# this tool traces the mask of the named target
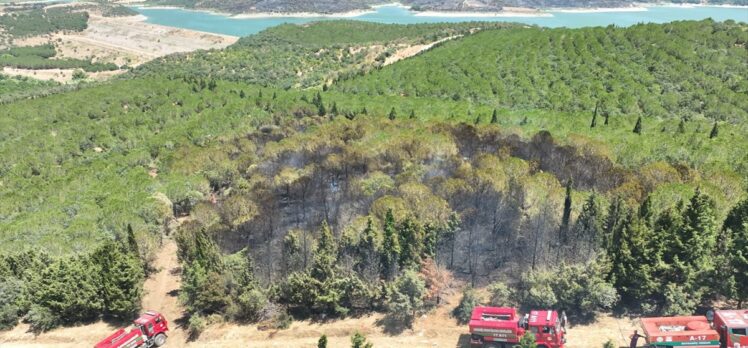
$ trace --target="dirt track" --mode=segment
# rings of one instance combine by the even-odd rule
[[[389,334],[376,322],[383,317],[379,314],[322,323],[306,321],[295,321],[289,330],[262,331],[252,325],[218,324],[210,326],[200,338],[192,342],[186,342],[187,334],[180,324],[183,313],[178,301],[180,282],[176,243],[170,239],[164,239],[164,243],[156,261],[157,272],[145,282],[144,289],[143,308],[162,312],[170,322],[170,332],[166,347],[170,348],[193,347],[223,347],[227,348],[252,347],[260,348],[293,347],[315,347],[319,335],[326,334],[329,340],[329,347],[350,347],[350,335],[357,331],[362,333],[377,347],[433,348],[437,347],[444,348],[467,347],[467,327],[456,323],[449,313],[457,304],[460,297],[459,293],[446,296],[444,305],[433,312],[416,320],[413,329],[397,334]],[[62,328],[36,336],[28,332],[28,325],[22,324],[10,331],[0,333],[0,347],[27,348],[53,348],[91,347],[99,340],[116,329],[103,321],[85,326]],[[634,322],[603,315],[594,325],[573,327],[568,331],[568,348],[600,348],[609,338],[620,346],[627,346],[626,336],[634,330]]]

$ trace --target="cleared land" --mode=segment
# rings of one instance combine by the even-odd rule
[[[60,33],[17,40],[13,43],[18,46],[30,46],[48,43],[54,44],[58,53],[56,58],[90,59],[95,62],[110,62],[122,66],[137,66],[159,57],[175,53],[227,47],[237,41],[238,37],[213,34],[144,23],[145,17],[141,16],[123,17],[105,17],[92,15],[89,20],[88,29],[79,33]],[[41,79],[48,79],[64,82],[71,81],[73,70],[45,70],[5,69],[5,74],[26,76]],[[89,75],[91,78],[98,79],[109,77],[113,73]],[[126,70],[120,70],[113,74],[121,73]]]

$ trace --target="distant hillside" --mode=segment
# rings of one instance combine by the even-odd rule
[[[292,13],[297,12],[336,13],[368,9],[372,6],[391,3],[393,1],[381,0],[230,0],[146,0],[146,4],[173,6],[201,9],[208,9],[231,13],[272,12]],[[656,3],[661,1],[603,0],[476,0],[472,1],[456,0],[403,0],[399,2],[412,7],[414,10],[451,11],[500,11],[506,7],[547,8],[609,8],[633,6],[637,3],[646,2]],[[748,5],[748,0],[710,0],[709,4],[725,4]],[[671,3],[686,3],[699,4],[704,2],[699,0],[679,0]]]
[[[746,26],[729,21],[722,23],[706,20],[699,22],[676,22],[664,25],[647,24],[624,28],[549,29],[527,28],[483,32],[463,39],[450,41],[424,54],[374,72],[366,76],[336,83],[333,88],[340,91],[371,95],[395,95],[440,97],[482,103],[492,103],[517,108],[537,108],[567,111],[598,111],[602,114],[636,114],[664,118],[690,118],[702,115],[715,120],[748,120],[748,80],[748,62],[745,57],[748,34]]]

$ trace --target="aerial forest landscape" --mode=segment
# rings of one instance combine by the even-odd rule
[[[748,348],[748,4],[743,0],[658,2],[619,0],[410,0],[399,3],[371,0],[178,0],[0,1],[0,348],[92,347],[96,348],[203,347],[583,348],[656,347]]]

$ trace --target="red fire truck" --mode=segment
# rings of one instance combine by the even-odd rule
[[[159,347],[165,344],[166,340],[166,333],[168,330],[168,321],[159,313],[151,311],[147,311],[133,322],[132,326],[120,329],[95,345],[95,348],[146,348],[155,346]]]
[[[714,313],[714,320],[712,324],[706,316],[687,316],[667,317],[645,318],[641,319],[642,326],[647,347],[655,348],[684,346],[706,348],[748,348],[748,310],[719,310]]]
[[[748,310],[719,310],[715,312],[714,320],[713,324],[720,336],[720,346],[723,348],[748,348]]]
[[[472,347],[495,348],[508,348],[517,344],[523,335],[528,331],[532,332],[535,336],[538,348],[563,348],[565,343],[565,316],[550,310],[533,310],[521,317],[517,314],[517,309],[505,307],[489,307],[479,306],[473,309],[469,326],[471,335],[470,342]]]

